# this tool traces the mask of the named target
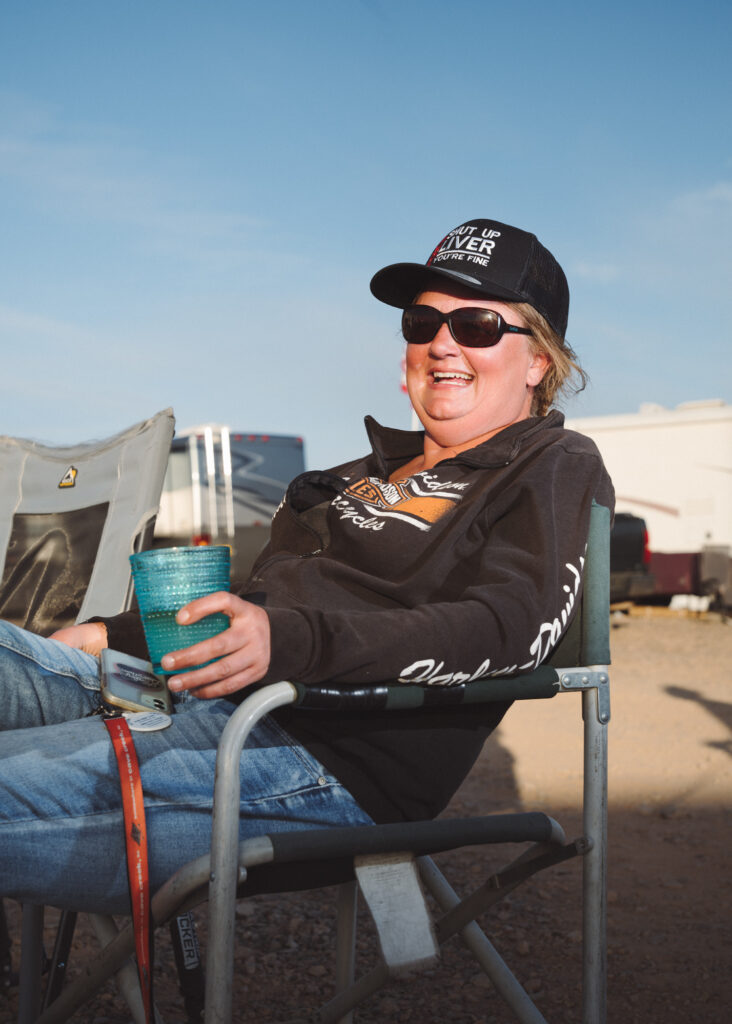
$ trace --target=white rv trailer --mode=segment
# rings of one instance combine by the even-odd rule
[[[284,494],[288,482],[304,470],[304,449],[302,437],[288,435],[260,434],[233,430],[226,425],[206,424],[181,431],[173,439],[155,530],[155,545],[160,546],[175,544],[226,544],[232,548],[232,576],[235,581],[245,578],[254,559],[268,539],[271,519]]]
[[[657,593],[669,596],[675,593],[713,594],[732,604],[732,406],[720,400],[683,403],[672,410],[649,404],[642,405],[638,413],[570,419],[566,425],[591,437],[599,447],[616,489],[616,511],[634,513],[646,520],[652,557],[651,568],[656,577]]]

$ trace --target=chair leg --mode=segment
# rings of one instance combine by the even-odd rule
[[[353,985],[355,978],[355,949],[358,887],[355,881],[341,884],[338,889],[337,912],[336,986],[336,993],[344,992]],[[352,1024],[353,1018],[352,1012],[347,1012],[337,1024]]]
[[[39,1015],[41,999],[41,978],[43,970],[43,929],[44,907],[30,904],[23,904],[22,909],[19,995],[18,1024],[32,1024]]]
[[[177,971],[180,991],[183,998],[186,1015],[189,1024],[203,1020],[205,1005],[205,975],[197,935],[195,918],[191,910],[177,915],[169,923],[169,932],[173,949]]]
[[[606,884],[607,862],[607,716],[601,716],[597,688],[582,691],[582,706],[584,722],[584,813],[583,834],[592,840],[592,848],[583,859],[583,1024],[606,1024],[606,942],[607,920]]]
[[[0,897],[0,992],[18,985],[18,978],[12,967],[12,940],[9,932],[4,902]]]
[[[64,910],[61,915],[56,931],[56,938],[48,970],[48,977],[43,1002],[44,1009],[51,1005],[59,995],[63,987],[78,914],[72,911]]]
[[[475,920],[460,930],[460,936],[464,944],[471,952],[498,992],[522,1024],[547,1024],[546,1020],[540,1012]],[[459,902],[459,898],[430,857],[419,857],[418,861],[422,879],[441,909],[446,913]]]

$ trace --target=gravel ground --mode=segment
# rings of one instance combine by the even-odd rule
[[[732,697],[730,690],[732,627],[713,614],[697,617],[639,610],[614,619],[612,685],[613,716],[610,735],[609,1024],[726,1024],[732,1016],[732,930],[729,914],[732,778]],[[285,896],[259,896],[239,905],[234,1023],[305,1020],[308,1009],[331,994],[334,894],[333,890]],[[550,810],[571,837],[580,834],[578,806],[581,753],[578,699],[569,694],[556,700],[515,706],[448,809],[448,816],[527,808]],[[578,897],[581,867],[577,859],[546,871],[515,892],[483,920],[493,940],[551,1024],[580,1024],[581,923]],[[359,1024],[414,1022],[421,1024],[507,1024],[514,1019],[460,944],[452,939],[436,968],[395,982],[361,1006],[354,1017]],[[157,939],[156,998],[166,1022],[185,1021],[166,932]],[[494,852],[467,850],[438,858],[455,887],[462,891],[499,863]],[[130,1019],[112,984],[73,1018],[82,1024],[120,1024]],[[359,969],[375,963],[375,939],[366,914],[358,947]],[[82,964],[95,944],[82,918],[71,963]],[[0,996],[0,1023],[15,1020],[15,998]],[[205,946],[205,913],[199,912],[199,934]]]

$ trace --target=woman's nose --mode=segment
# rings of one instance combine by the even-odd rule
[[[434,356],[442,357],[453,354],[460,351],[460,347],[453,337],[447,323],[443,323],[435,335],[430,344],[430,351]]]

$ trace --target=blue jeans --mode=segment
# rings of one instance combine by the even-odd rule
[[[54,906],[111,913],[129,913],[119,774],[107,730],[99,716],[87,717],[99,704],[98,659],[0,621],[0,730],[0,803],[0,894]],[[152,892],[181,865],[209,850],[215,757],[218,740],[235,706],[224,699],[201,700],[187,694],[178,697],[171,727],[154,733],[133,733],[144,791]],[[241,756],[241,838],[272,832],[335,825],[367,824],[372,821],[338,780],[269,717],[256,725]]]

